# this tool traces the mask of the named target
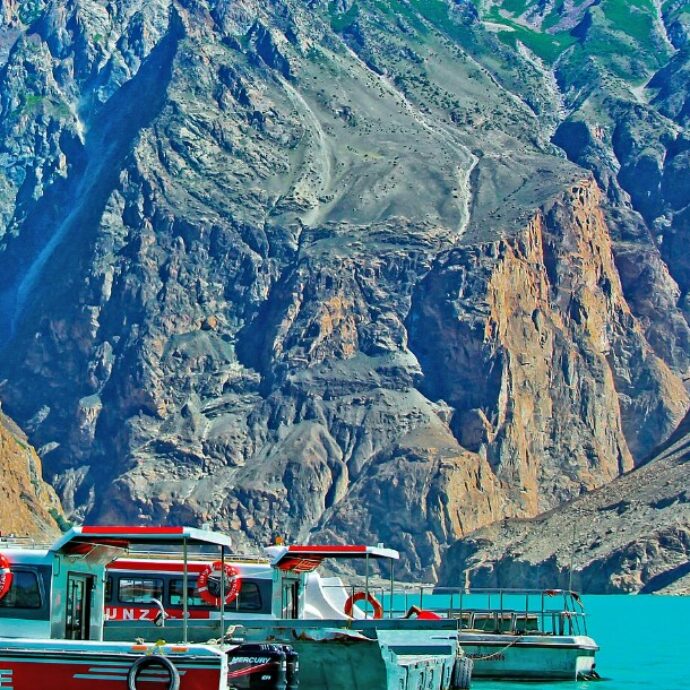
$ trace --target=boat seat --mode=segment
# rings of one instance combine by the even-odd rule
[[[501,633],[512,633],[523,634],[529,632],[537,632],[539,628],[538,616],[534,614],[527,614],[517,611],[506,611],[500,612],[488,610],[473,610],[475,611],[454,612],[451,617],[461,621],[461,629],[466,630],[474,630],[482,632]]]

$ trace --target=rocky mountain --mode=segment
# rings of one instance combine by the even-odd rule
[[[654,459],[642,467],[562,507],[532,519],[502,521],[476,531],[470,537],[452,546],[447,553],[440,574],[440,581],[449,586],[500,587],[560,587],[595,593],[690,593],[690,494],[687,481],[690,440],[686,420],[684,433],[678,433]]]
[[[0,528],[1,536],[31,537],[39,540],[51,539],[60,533],[60,527],[66,524],[59,500],[54,490],[43,481],[41,463],[35,451],[28,443],[26,437],[12,421],[0,412],[0,468],[2,472],[3,481],[0,487]]]
[[[605,484],[641,463],[675,431],[689,408],[683,380],[690,364],[689,273],[683,247],[688,231],[688,7],[686,2],[398,0],[30,0],[0,0],[0,381],[0,399],[38,448],[47,474],[71,516],[101,521],[194,522],[231,531],[241,548],[274,537],[384,541],[405,554],[401,575],[434,577],[445,547],[474,530],[506,517],[530,518]]]

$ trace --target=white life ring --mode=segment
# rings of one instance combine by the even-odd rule
[[[215,596],[209,591],[208,584],[210,578],[213,575],[219,578],[223,569],[223,565],[221,561],[216,561],[200,573],[197,582],[197,591],[202,599],[213,606],[219,608],[220,606],[220,596]],[[239,595],[242,584],[239,569],[226,562],[224,566],[225,580],[225,605],[229,604]]]

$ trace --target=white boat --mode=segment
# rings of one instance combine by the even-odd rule
[[[382,602],[387,615],[393,619],[408,616],[429,620],[435,617],[457,621],[459,642],[466,656],[473,661],[472,677],[503,680],[538,681],[561,680],[585,680],[598,678],[595,656],[599,647],[587,633],[587,622],[582,598],[575,592],[558,589],[532,590],[500,589],[464,590],[416,585],[396,587],[389,585],[370,588],[371,594]],[[324,578],[314,571],[306,581],[305,617],[343,616],[354,591],[339,578]],[[291,546],[281,558],[307,553],[311,547]],[[360,617],[367,615],[355,608],[351,616]],[[280,553],[272,546],[268,551],[274,554]],[[279,558],[273,561],[279,567]]]
[[[115,562],[109,569],[109,596],[105,604],[107,613],[106,636],[112,639],[152,638],[164,634],[167,639],[176,639],[186,619],[191,639],[203,640],[217,635],[218,625],[233,626],[246,642],[269,639],[293,645],[300,658],[300,687],[310,690],[445,690],[452,687],[465,687],[469,684],[469,663],[464,659],[457,637],[458,622],[452,619],[428,621],[386,617],[377,609],[370,614],[358,608],[354,603],[361,598],[374,600],[373,587],[367,576],[359,589],[353,592],[350,615],[346,615],[348,594],[345,590],[326,592],[313,588],[321,579],[316,571],[325,559],[358,559],[364,562],[366,572],[374,561],[394,562],[400,556],[394,551],[380,546],[339,546],[269,547],[267,558],[230,557],[230,572],[224,572],[208,559],[192,559],[189,563],[188,612],[186,618],[180,606],[184,589],[180,573],[181,562],[178,554],[142,554]],[[152,599],[160,600],[167,614],[164,633],[153,627],[152,622],[158,611]],[[225,593],[223,621],[218,606],[222,584]]]
[[[11,690],[32,690],[47,687],[65,690],[124,690],[128,687],[175,688],[182,690],[228,690],[228,660],[225,649],[219,646],[181,643],[174,645],[127,642],[116,643],[103,641],[105,565],[122,554],[134,543],[187,545],[196,543],[224,547],[230,547],[230,540],[226,537],[188,528],[104,528],[76,527],[45,550],[2,549],[2,560],[9,565],[4,576],[10,580],[9,586],[1,587],[0,612],[0,687]]]
[[[242,583],[237,595],[226,607],[226,622],[260,630],[259,620],[289,619],[288,627],[306,643],[308,637],[319,638],[326,634],[341,635],[344,626],[365,636],[391,640],[397,635],[397,643],[385,642],[399,650],[401,635],[410,650],[417,629],[423,642],[434,636],[428,633],[433,627],[450,623],[466,656],[474,661],[473,677],[512,680],[571,680],[597,677],[594,658],[599,646],[587,635],[585,611],[577,594],[560,590],[477,590],[441,589],[428,586],[398,586],[392,580],[384,586],[366,578],[358,586],[346,584],[340,577],[324,577],[317,571],[325,558],[359,558],[395,563],[397,552],[379,547],[290,545],[267,548],[267,557],[243,558],[232,555],[230,559]],[[120,581],[156,569],[156,578],[147,580],[147,596],[164,597],[168,613],[179,620],[180,560],[147,562],[145,557],[115,562],[110,572],[114,580],[107,608],[114,631],[118,626],[130,636],[141,628],[136,619],[153,619],[157,608],[119,599]],[[219,613],[192,590],[190,611],[198,640],[210,637],[218,623]],[[347,603],[359,593],[365,598],[377,599],[382,604],[381,619],[374,619],[375,611],[368,612]],[[209,568],[209,561],[190,562],[192,577]],[[398,622],[408,614],[418,618],[414,624]],[[326,687],[322,677],[313,687]],[[434,649],[417,647],[433,656]],[[402,633],[394,633],[395,626],[401,626]],[[447,623],[428,622],[439,618]]]
[[[595,654],[599,647],[589,636],[554,636],[539,634],[516,636],[512,635],[479,633],[465,631],[460,633],[459,639],[468,656],[474,661],[474,669],[473,673],[476,678],[529,681],[568,680],[586,680],[598,677],[595,671]]]
[[[481,589],[465,590],[416,585],[410,585],[396,589],[391,597],[382,587],[376,591],[394,616],[437,616],[458,621],[458,639],[465,653],[473,662],[472,678],[522,681],[589,680],[598,678],[595,655],[599,647],[587,632],[587,618],[581,597],[575,592],[557,589]],[[336,607],[348,594],[339,578],[323,579],[311,582],[307,592],[307,601],[328,597]]]
[[[459,641],[474,664],[473,674],[475,678],[530,681],[568,680],[585,680],[598,678],[595,655],[599,648],[595,641],[587,634],[587,622],[582,598],[575,592],[557,589],[485,589],[463,590],[436,587],[432,592],[428,590],[418,597],[416,592],[407,592],[407,597],[416,601],[425,609],[460,621]]]

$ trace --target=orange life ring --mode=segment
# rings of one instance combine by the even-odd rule
[[[10,568],[10,562],[4,554],[0,553],[0,601],[7,594],[11,587],[13,579],[13,574]]]
[[[201,598],[206,602],[214,606],[219,608],[221,603],[220,596],[215,596],[208,590],[208,583],[211,576],[216,574],[219,579],[223,566],[222,561],[216,561],[200,573],[197,582],[197,590]],[[241,587],[241,580],[239,570],[227,562],[224,567],[225,577],[225,585],[226,589],[225,604],[228,605],[239,595]]]
[[[345,603],[344,608],[344,613],[348,616],[352,616],[353,607],[356,602],[364,600],[368,601],[373,608],[373,619],[381,619],[383,615],[383,607],[379,601],[370,593],[365,591],[358,591],[349,597]]]

